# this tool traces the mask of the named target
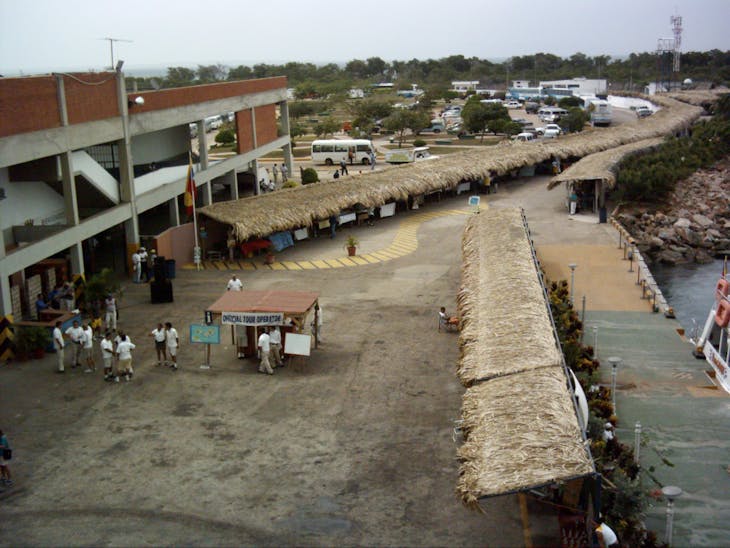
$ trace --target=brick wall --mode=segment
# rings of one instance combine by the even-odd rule
[[[38,76],[40,77],[0,78],[0,137],[53,128],[61,127],[61,117],[58,105],[56,80],[54,76]],[[115,73],[89,73],[63,77],[69,121],[70,124],[106,119],[119,114],[117,101]]]
[[[256,145],[260,146],[278,139],[278,129],[276,117],[276,106],[272,104],[255,108],[256,134]],[[252,126],[252,118],[250,110],[236,112],[237,151],[240,154],[253,150],[254,146],[254,142],[251,130]]]
[[[287,86],[286,76],[260,79],[227,82],[153,91],[148,91],[131,94],[135,97],[142,96],[146,102],[142,105],[135,105],[132,113],[140,113],[194,104],[209,101],[279,89]]]

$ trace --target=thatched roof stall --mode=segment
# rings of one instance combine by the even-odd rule
[[[462,288],[458,298],[461,320],[460,344],[462,351],[458,372],[461,382],[466,386],[496,377],[561,365],[561,355],[555,339],[538,275],[533,264],[531,246],[526,234],[520,209],[496,209],[492,208],[471,218],[466,227],[463,239],[463,262]]]
[[[603,129],[594,129],[540,143],[506,143],[452,154],[433,160],[356,174],[333,181],[317,183],[227,202],[215,203],[198,209],[199,214],[233,227],[236,238],[240,241],[268,235],[275,232],[312,226],[316,222],[359,203],[367,207],[374,207],[396,200],[404,200],[412,196],[455,187],[462,180],[478,179],[490,175],[502,175],[526,166],[536,165],[554,158],[581,157],[636,141],[673,134],[687,128],[701,114],[701,109],[667,98],[654,100],[665,108],[648,118],[629,124]]]
[[[589,155],[583,158],[558,175],[552,178],[548,183],[548,189],[552,189],[562,183],[572,183],[586,181],[600,181],[610,188],[615,188],[617,167],[623,160],[633,155],[653,150],[664,142],[664,138],[652,138],[621,146],[601,152]]]
[[[462,285],[458,299],[461,321],[459,377],[468,388],[463,398],[462,412],[465,441],[458,454],[461,464],[457,491],[467,505],[475,507],[481,498],[521,491],[547,484],[592,475],[595,470],[580,426],[567,375],[534,259],[532,247],[521,210],[489,208],[468,220],[463,240],[463,262]]]
[[[688,104],[704,107],[717,101],[721,95],[730,93],[730,89],[726,88],[720,88],[722,89],[702,90],[691,90],[675,91],[666,95],[669,97]]]
[[[566,481],[594,473],[593,462],[584,445],[562,368],[557,367],[512,375],[481,383],[468,389],[463,398],[462,412],[464,419],[462,428],[466,433],[466,440],[457,452],[461,463],[457,491],[466,505],[474,506],[481,498],[521,491],[560,481]]]

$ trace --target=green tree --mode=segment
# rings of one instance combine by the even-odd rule
[[[568,115],[561,117],[561,126],[570,132],[578,132],[583,130],[586,123],[590,118],[590,115],[582,109],[578,107],[573,107],[568,110]]]
[[[248,79],[252,78],[253,72],[250,67],[242,65],[238,66],[229,70],[228,75],[228,80],[241,80]]]
[[[316,109],[317,103],[313,101],[289,101],[288,104],[289,115],[295,119],[305,116],[314,114],[317,110]]]
[[[228,67],[219,63],[212,65],[198,65],[197,71],[198,79],[201,83],[208,83],[222,81],[226,79],[228,72]]]
[[[394,132],[398,137],[398,145],[401,149],[406,131],[411,130],[414,134],[429,126],[430,120],[426,114],[408,110],[400,109],[394,112],[384,120],[384,124],[387,129]]]
[[[554,106],[556,103],[556,101],[554,97],[552,96],[547,96],[544,101],[544,104],[547,106]]]
[[[195,71],[186,67],[168,67],[165,81],[166,87],[178,87],[192,85],[195,79]]]
[[[219,131],[215,137],[215,142],[224,145],[230,144],[234,143],[236,139],[234,131],[230,129],[226,129]]]
[[[332,118],[328,118],[315,125],[313,129],[314,133],[318,136],[323,136],[332,135],[340,129],[340,124],[337,120]]]
[[[580,107],[583,105],[583,101],[579,98],[574,96],[565,97],[561,98],[558,102],[559,107],[567,110],[572,107]]]
[[[469,100],[462,111],[462,119],[467,130],[473,133],[481,133],[482,140],[487,129],[495,134],[506,132],[506,124],[511,120],[508,111],[504,106],[494,103],[485,104],[480,102],[479,96],[476,96]]]

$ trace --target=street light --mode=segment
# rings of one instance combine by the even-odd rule
[[[622,358],[613,356],[608,358],[608,360],[612,367],[611,376],[612,376],[611,383],[611,391],[613,410],[614,414],[617,414],[616,409],[616,388],[617,366],[622,362]]]
[[[665,543],[670,546],[672,545],[673,527],[674,503],[675,499],[680,497],[683,493],[682,489],[676,486],[666,486],[661,489],[662,493],[667,499],[666,527],[665,538]]]
[[[572,305],[574,302],[574,275],[577,264],[575,263],[571,263],[568,265],[571,271],[570,293],[570,301]]]

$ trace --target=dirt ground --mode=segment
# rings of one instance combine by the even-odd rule
[[[457,335],[437,332],[436,314],[440,305],[452,312],[460,280],[460,244],[465,215],[449,215],[423,223],[418,230],[418,248],[412,254],[380,264],[326,270],[237,272],[248,289],[319,290],[324,318],[323,343],[303,370],[277,369],[274,376],[258,374],[253,360],[236,360],[225,329],[222,344],[214,348],[211,371],[200,370],[204,349],[188,344],[187,325],[203,321],[203,310],[224,291],[230,271],[177,271],[174,303],[151,305],[147,286],[128,284],[121,306],[120,322],[135,343],[135,377],[131,383],[108,384],[97,375],[69,369],[65,375],[53,374],[54,357],[0,367],[0,422],[14,447],[15,489],[0,495],[0,545],[264,544],[269,545],[525,545],[517,497],[510,496],[484,502],[485,515],[467,511],[453,493],[459,475],[451,429],[460,412],[462,389],[454,373],[458,356]],[[546,192],[544,177],[504,184],[499,194],[482,198],[488,207],[526,206],[536,242],[593,241],[606,235],[604,226],[567,220],[560,191]],[[349,232],[371,245],[386,247],[408,212],[368,227],[341,230],[335,240],[323,239],[302,246],[318,256],[335,253]],[[153,345],[148,334],[158,321],[171,321],[180,331],[182,345],[179,372],[155,366]],[[528,522],[536,544],[556,543],[557,522],[532,505]],[[425,205],[433,210],[465,207],[465,196]]]

